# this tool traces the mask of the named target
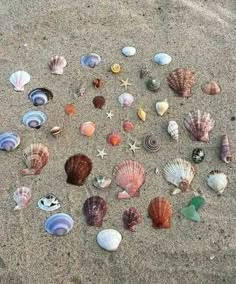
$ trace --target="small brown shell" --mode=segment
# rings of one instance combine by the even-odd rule
[[[93,103],[94,107],[98,109],[102,109],[105,104],[105,98],[102,96],[96,96],[95,98],[94,96]]]
[[[124,211],[123,216],[124,228],[130,230],[132,232],[134,232],[136,229],[136,225],[140,223],[141,221],[141,215],[138,210],[134,207],[130,207]]]
[[[211,81],[204,83],[201,87],[203,92],[206,94],[211,95],[215,95],[220,93],[221,92],[221,88],[217,82],[213,81]]]
[[[229,140],[228,135],[223,135],[222,138],[220,153],[220,156],[221,160],[225,162],[226,163],[230,163],[232,161],[231,146]]]
[[[93,86],[97,89],[103,87],[105,83],[103,80],[97,78],[93,80]]]
[[[58,126],[53,126],[55,127],[51,128],[50,133],[55,137],[56,137],[61,133],[62,129]]]

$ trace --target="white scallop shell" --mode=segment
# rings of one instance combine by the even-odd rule
[[[49,62],[49,67],[51,71],[52,74],[55,74],[59,75],[63,74],[63,70],[65,66],[66,68],[67,63],[66,59],[64,57],[56,55],[52,56]]]
[[[154,60],[158,65],[168,65],[172,60],[171,56],[165,53],[157,53],[156,55],[155,53]]]
[[[166,111],[168,110],[169,106],[167,99],[163,100],[165,101],[157,102],[156,105],[156,110],[158,115],[163,116]]]
[[[30,189],[26,187],[20,187],[19,189],[18,187],[14,193],[13,198],[17,205],[14,209],[15,210],[19,210],[25,208],[28,204],[31,198],[31,189]]]
[[[222,194],[227,186],[228,182],[228,178],[223,172],[216,170],[214,170],[209,173],[207,177],[207,182],[208,186],[212,188],[213,190],[219,194]]]
[[[27,72],[23,71],[18,71],[12,74],[11,75],[9,80],[10,82],[13,86],[15,91],[24,91],[24,86],[28,83],[30,82],[30,76]]]
[[[130,57],[135,55],[136,53],[136,48],[132,47],[124,47],[122,50],[123,55],[127,56],[125,57]]]
[[[133,95],[132,95],[128,93],[124,93],[120,95],[118,99],[118,100],[122,107],[130,107],[134,101],[134,99]]]
[[[168,129],[167,130],[170,135],[174,140],[178,141],[179,135],[178,124],[174,121],[169,121],[168,125]]]
[[[122,239],[122,237],[120,233],[116,230],[112,229],[107,229],[102,231],[101,231],[98,233],[96,238],[97,240],[98,245],[102,248],[108,251],[116,251],[118,248]]]

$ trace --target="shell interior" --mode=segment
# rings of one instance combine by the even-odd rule
[[[13,132],[3,132],[1,133],[0,134],[0,149],[5,151],[9,151],[13,150],[19,146],[21,140],[19,135],[17,133]]]
[[[40,111],[28,111],[23,115],[22,120],[23,124],[28,127],[33,128],[39,129],[47,120],[47,116],[44,112]]]
[[[36,88],[29,93],[28,97],[33,104],[34,106],[38,106],[48,104],[46,103],[50,102],[48,101],[53,99],[53,95],[51,91],[45,88]]]
[[[80,60],[81,65],[86,66],[92,68],[96,67],[101,61],[101,57],[98,54],[94,53],[88,53],[90,54],[83,55]]]
[[[46,211],[50,212],[56,210],[60,208],[60,202],[57,197],[53,194],[47,194],[47,195],[39,199],[38,203],[38,207],[43,210]]]
[[[74,222],[71,216],[67,214],[63,213],[59,213],[51,216],[45,221],[44,227],[47,233],[57,236],[63,236],[70,232],[73,227],[74,223]]]

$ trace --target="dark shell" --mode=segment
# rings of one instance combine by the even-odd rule
[[[106,201],[102,198],[98,196],[94,196],[89,198],[84,202],[83,209],[83,211],[86,218],[86,223],[91,226],[101,227],[102,225],[104,216],[106,215],[107,209]]]
[[[148,76],[150,73],[150,71],[147,65],[145,64],[141,67],[140,72],[140,79],[144,79],[143,78]]]
[[[160,81],[159,81],[155,79],[149,79],[146,83],[146,85],[147,89],[153,92],[157,92],[160,87]]]
[[[155,153],[155,152],[159,151],[160,147],[160,144],[157,137],[154,135],[148,135],[143,138],[143,146],[145,150],[151,153]]]
[[[51,91],[45,88],[39,88],[32,90],[28,95],[28,97],[33,104],[34,106],[38,106],[48,104],[46,103],[50,102],[48,101],[53,99],[53,95]]]
[[[66,161],[65,166],[65,170],[67,174],[67,183],[74,185],[81,186],[85,183],[86,179],[90,173],[92,169],[92,162],[86,155],[82,154],[77,154],[73,156],[72,156]]]
[[[103,80],[96,78],[98,79],[94,79],[93,82],[93,86],[97,89],[103,87],[105,83]]]
[[[192,158],[193,162],[197,164],[202,162],[204,160],[205,156],[205,155],[204,151],[200,148],[195,148],[192,153]]]
[[[136,230],[136,225],[140,223],[141,221],[141,215],[137,209],[133,207],[130,207],[124,211],[123,216],[124,228],[129,230],[133,232]]]
[[[99,109],[103,109],[102,108],[105,104],[105,98],[102,96],[96,96],[93,100],[94,107]]]

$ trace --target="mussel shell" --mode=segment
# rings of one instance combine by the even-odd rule
[[[160,145],[158,139],[155,135],[146,135],[143,139],[143,146],[145,150],[151,153],[153,153],[159,151],[160,147]]]
[[[0,150],[9,151],[13,150],[19,146],[20,142],[20,137],[17,133],[11,132],[1,132],[0,135]]]
[[[80,60],[81,65],[86,66],[92,68],[93,68],[101,62],[101,58],[98,54],[94,53],[88,53],[90,54],[83,55]]]
[[[59,213],[51,216],[47,219],[46,220],[44,226],[45,229],[49,234],[57,236],[63,236],[65,235],[73,228],[74,222],[71,216],[67,214],[63,213]]]
[[[23,116],[22,121],[24,125],[30,127],[30,128],[34,128],[38,129],[45,123],[47,119],[47,115],[44,112],[40,111],[27,111]]]
[[[205,154],[203,150],[200,148],[195,148],[192,153],[192,158],[193,162],[197,164],[197,163],[201,163],[204,159],[205,158]]]
[[[33,89],[28,95],[28,97],[33,104],[34,106],[38,106],[48,104],[46,103],[50,102],[48,101],[53,99],[53,95],[51,91],[45,88],[35,88],[37,89]]]
[[[60,202],[57,197],[53,194],[50,193],[43,197],[39,199],[38,203],[38,207],[43,210],[49,212],[56,210],[60,208]]]

